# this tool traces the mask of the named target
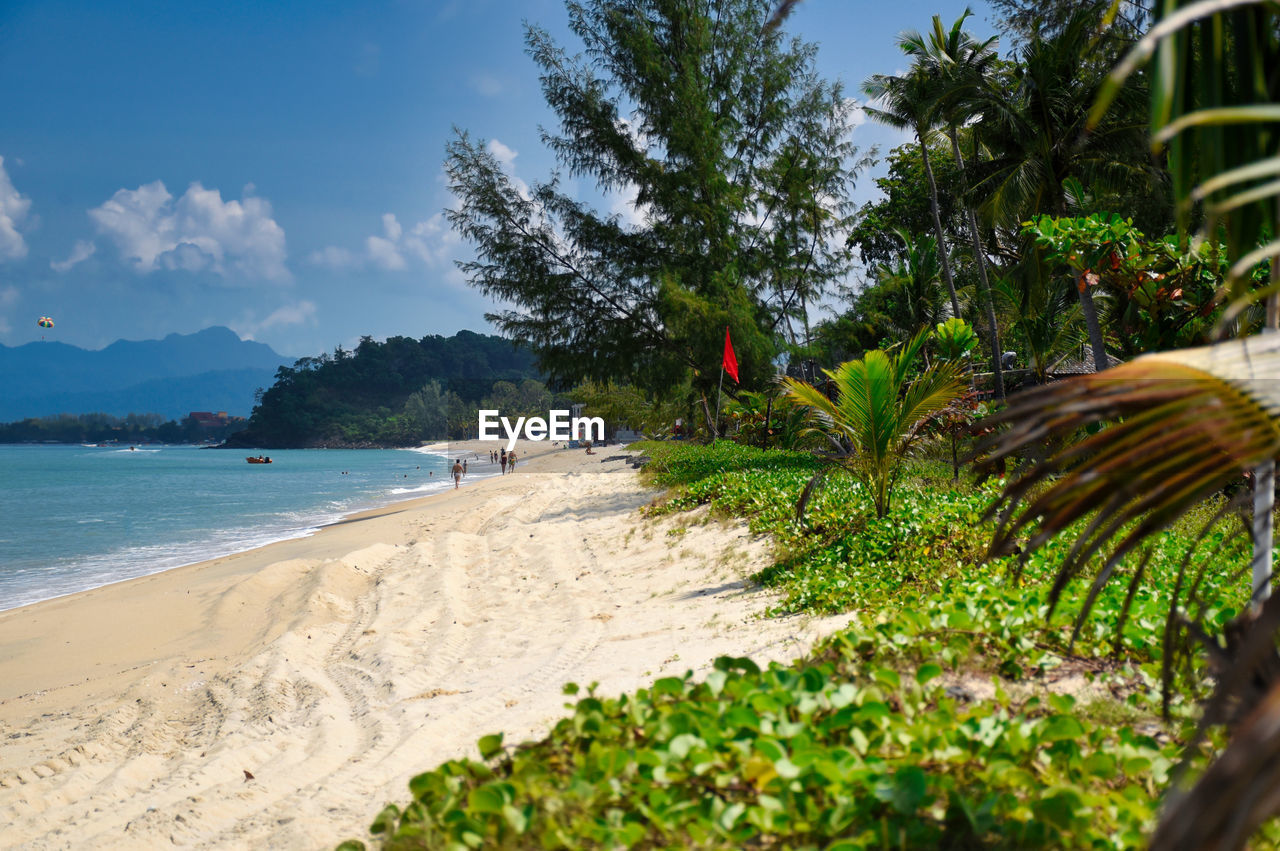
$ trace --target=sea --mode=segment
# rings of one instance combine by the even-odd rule
[[[282,450],[269,452],[273,464],[247,464],[245,452],[185,446],[0,445],[0,611],[298,537],[303,537],[350,514],[451,488],[449,453],[422,449],[390,450]],[[484,456],[469,462],[466,483],[499,472]]]

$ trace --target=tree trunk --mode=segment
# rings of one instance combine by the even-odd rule
[[[709,433],[712,441],[719,437],[718,426],[711,412],[705,392],[700,392],[702,406]]]
[[[954,316],[960,318],[960,310],[956,291],[951,273],[950,264],[940,217],[937,187],[927,148],[924,133],[918,129],[917,133],[922,153],[922,158],[930,190],[930,206],[935,228],[939,257],[941,264],[945,283],[949,294]]]
[[[1086,272],[1081,271],[1077,276],[1076,287],[1094,359],[1094,372],[1108,369],[1109,359],[1106,353],[1105,343],[1092,294],[1085,277]],[[1066,198],[1059,193],[1056,205],[1058,217],[1067,217]]]
[[[1094,371],[1100,371],[1108,368],[1109,362],[1105,348],[1105,344],[1092,293],[1086,284],[1085,273],[1081,272],[1077,280],[1077,289],[1083,315],[1087,328],[1094,359]]]
[[[975,212],[971,205],[965,204],[969,229],[979,276],[980,299],[987,319],[988,342],[991,348],[994,388],[997,400],[1005,400],[1005,391],[1001,359],[1002,355],[998,329],[983,250]],[[949,129],[953,150],[964,187],[967,193],[968,188],[965,163],[958,141],[956,129],[953,124]]]
[[[805,343],[806,351],[811,345],[811,331],[807,306],[807,299],[802,291],[800,297],[802,311]]]
[[[959,471],[960,467],[958,457],[958,437],[955,430],[957,426],[952,424],[951,444],[953,468],[953,483],[959,481]]]

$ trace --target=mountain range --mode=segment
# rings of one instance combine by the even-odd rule
[[[192,334],[170,334],[162,340],[134,341],[119,340],[100,350],[88,350],[58,342],[34,342],[15,347],[0,346],[0,423],[61,414],[106,413],[121,417],[131,413],[152,413],[179,420],[192,411],[224,411],[233,416],[247,416],[253,407],[255,390],[272,386],[277,367],[294,363],[262,343],[242,340],[226,327],[211,327]]]

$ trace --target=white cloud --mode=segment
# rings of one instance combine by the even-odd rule
[[[66,272],[76,265],[92,256],[96,251],[96,246],[92,241],[84,240],[77,240],[68,258],[61,261],[50,261],[50,267],[56,272]]]
[[[366,240],[366,251],[371,262],[383,269],[394,271],[405,269],[407,264],[397,245],[402,235],[402,228],[394,214],[388,212],[382,216],[384,236],[369,236]]]
[[[609,210],[611,214],[619,216],[624,224],[633,227],[639,227],[644,225],[650,208],[646,205],[642,207],[636,204],[640,187],[634,184],[629,184],[621,193],[609,193],[610,205]]]
[[[0,260],[16,260],[25,257],[27,253],[27,246],[21,233],[17,229],[26,217],[31,205],[30,199],[22,196],[13,185],[4,167],[4,158],[0,155]]]
[[[364,242],[364,251],[358,254],[341,247],[330,246],[307,255],[309,263],[334,269],[342,269],[365,265],[371,265],[389,271],[399,271],[407,269],[411,260],[416,260],[430,268],[451,267],[462,243],[461,237],[449,228],[443,213],[438,213],[405,229],[392,212],[382,215],[383,234],[368,236]]]
[[[511,183],[515,188],[520,197],[527,201],[532,198],[529,185],[515,174],[514,162],[519,153],[496,139],[490,139],[485,148],[500,164],[504,168]]]
[[[850,129],[855,129],[868,121],[868,116],[864,108],[864,104],[854,98],[846,98],[843,103],[849,111],[849,123]]]
[[[396,271],[405,269],[407,264],[393,241],[377,236],[371,236],[366,239],[366,248],[370,261],[375,265],[387,270]]]
[[[255,339],[258,334],[275,327],[306,324],[316,325],[317,304],[308,300],[303,300],[293,304],[285,305],[277,309],[261,320],[257,320],[251,313],[247,314],[239,321],[232,325],[232,329],[245,340]]]
[[[317,307],[315,303],[308,300],[304,300],[295,304],[282,306],[267,316],[258,326],[263,330],[271,327],[314,323]]]
[[[518,152],[502,143],[496,139],[491,139],[487,144],[486,149],[492,155],[503,165],[509,168],[513,166],[514,161],[518,155]]]
[[[246,186],[241,200],[223,201],[219,189],[206,189],[197,181],[176,201],[159,180],[134,190],[120,189],[107,202],[88,212],[102,234],[109,238],[140,273],[162,269],[211,272],[226,277],[235,276],[284,281],[291,277],[284,263],[286,255],[284,230],[273,220],[269,201],[253,195],[253,185]]]
[[[403,241],[403,250],[417,257],[430,267],[438,267],[444,265],[453,268],[452,262],[462,243],[462,238],[448,226],[443,213],[437,213],[428,219],[414,225]]]
[[[473,76],[470,80],[471,87],[479,94],[486,97],[494,97],[500,94],[503,90],[503,85],[495,76],[488,74],[480,74]]]
[[[387,239],[394,243],[399,240],[402,234],[402,229],[395,215],[391,213],[386,213],[382,215],[382,220]]]
[[[329,246],[313,252],[307,256],[307,262],[313,265],[329,267],[335,269],[347,268],[357,264],[358,260],[352,252],[346,249],[334,246]]]

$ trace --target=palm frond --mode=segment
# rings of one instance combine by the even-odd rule
[[[1256,829],[1280,809],[1280,687],[1275,685],[1245,722],[1238,727],[1229,745],[1188,793],[1171,797],[1150,846],[1168,851],[1204,851],[1208,849],[1244,849]]]
[[[910,440],[923,425],[949,406],[962,391],[965,385],[958,366],[951,363],[939,363],[930,368],[923,374],[915,379],[905,393],[901,402],[901,420],[909,425],[905,436]]]
[[[809,479],[802,490],[795,507],[797,521],[803,523],[805,513],[810,502],[818,497],[825,487],[830,474],[838,467],[833,463],[822,467]]]
[[[1111,369],[1027,391],[985,424],[1007,426],[979,448],[980,468],[990,473],[999,461],[1017,453],[1071,440],[1081,429],[1107,424],[1092,436],[1051,453],[1009,482],[989,513],[1000,515],[991,553],[1001,556],[1015,551],[1024,537],[1022,558],[1076,524],[1084,524],[1059,570],[1049,597],[1052,608],[1070,579],[1080,574],[1095,555],[1105,555],[1099,574],[1109,575],[1120,560],[1186,512],[1264,460],[1280,456],[1280,335],[1265,335],[1200,348],[1148,355]]]

